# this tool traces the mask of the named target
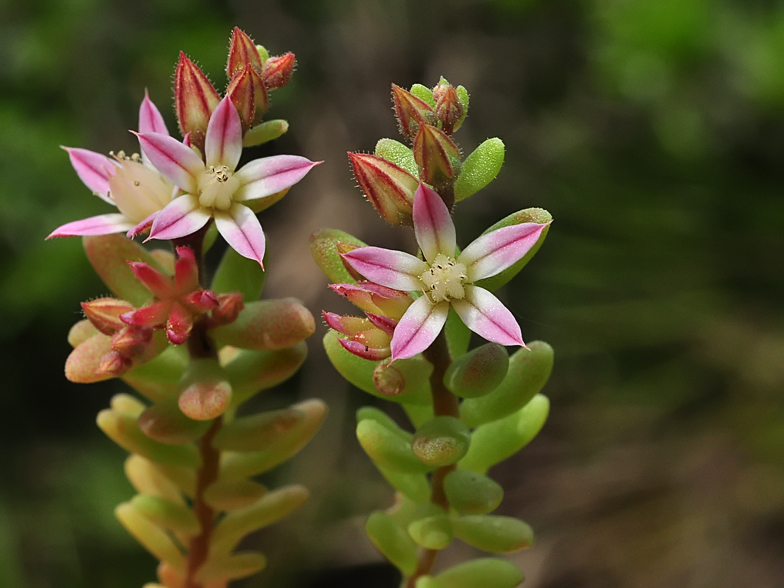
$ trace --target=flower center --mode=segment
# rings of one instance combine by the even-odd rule
[[[455,299],[459,300],[464,298],[465,292],[463,285],[467,278],[465,264],[459,263],[454,259],[439,253],[429,268],[419,278],[425,286],[423,291],[433,303]]]
[[[232,172],[225,166],[211,166],[200,173],[198,180],[199,202],[202,207],[216,209],[222,211],[228,210],[232,204],[232,197],[239,186],[239,182]]]

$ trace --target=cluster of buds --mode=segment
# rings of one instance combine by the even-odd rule
[[[289,52],[278,56],[269,56],[264,46],[256,45],[246,33],[235,27],[231,39],[226,71],[229,82],[225,94],[231,100],[240,116],[244,135],[258,123],[268,108],[270,91],[283,87],[291,78],[295,64],[295,55]],[[181,51],[174,78],[175,108],[180,128],[184,136],[189,136],[191,144],[203,152],[209,119],[221,100],[221,96],[201,69]],[[254,140],[252,144],[260,144],[259,137],[269,141],[287,130],[286,121],[270,121],[261,128],[256,127],[253,132]]]
[[[366,196],[386,221],[394,225],[411,225],[414,193],[421,182],[431,186],[451,209],[455,201],[454,185],[462,170],[461,153],[451,136],[462,124],[468,110],[468,93],[462,86],[454,87],[442,78],[433,89],[417,84],[408,91],[396,85],[392,85],[392,96],[401,134],[411,143],[412,148],[388,139],[379,141],[374,154],[348,153],[356,180]]]

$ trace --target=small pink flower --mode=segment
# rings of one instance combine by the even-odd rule
[[[205,140],[205,163],[194,150],[166,135],[154,132],[138,134],[143,149],[158,170],[185,193],[172,201],[155,219],[152,225],[150,239],[177,239],[196,232],[214,218],[218,230],[237,252],[262,264],[265,247],[265,238],[260,224],[249,205],[287,189],[302,179],[316,163],[300,156],[282,155],[257,159],[236,170],[242,150],[242,127],[240,117],[230,99],[226,96],[218,105],[210,117]]]
[[[367,279],[383,286],[404,291],[421,291],[422,295],[413,302],[397,324],[391,343],[391,360],[410,358],[428,348],[436,338],[446,322],[450,306],[455,310],[467,327],[489,341],[505,345],[525,346],[519,326],[510,311],[489,291],[473,284],[477,281],[497,274],[516,263],[536,244],[547,224],[525,223],[503,227],[479,237],[456,256],[456,239],[455,228],[448,209],[436,192],[421,183],[415,194],[413,208],[413,220],[416,238],[425,261],[407,253],[374,247],[362,247],[343,254],[344,259]]]
[[[131,237],[148,228],[154,216],[171,202],[176,188],[150,164],[144,152],[127,157],[122,151],[112,158],[84,149],[64,147],[77,174],[84,184],[97,196],[119,209],[119,213],[106,214],[68,223],[56,229],[46,238],[69,236],[101,235],[127,231]],[[139,128],[141,133],[152,132],[168,135],[168,130],[158,109],[145,93],[139,112]]]

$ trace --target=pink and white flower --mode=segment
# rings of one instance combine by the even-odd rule
[[[130,237],[149,227],[154,216],[170,203],[177,189],[151,165],[145,153],[126,156],[122,151],[111,158],[85,149],[64,147],[77,174],[84,184],[101,199],[118,208],[119,212],[101,215],[68,223],[56,229],[46,238],[69,236],[101,235],[127,231]],[[153,132],[168,135],[165,123],[158,109],[145,93],[139,112],[139,129],[141,133]]]
[[[519,326],[510,311],[490,292],[474,283],[497,274],[515,263],[535,246],[547,224],[524,223],[503,227],[478,237],[457,256],[455,228],[448,209],[438,194],[421,183],[415,194],[413,208],[413,222],[417,241],[425,261],[407,253],[375,247],[362,247],[343,254],[344,259],[357,271],[371,281],[386,287],[410,292],[421,291],[422,295],[414,301],[397,324],[391,343],[391,360],[409,358],[429,348],[445,324],[451,305],[467,327],[489,341],[505,345],[525,346]]]
[[[249,206],[289,188],[303,178],[317,163],[300,156],[282,155],[257,159],[236,170],[242,150],[242,127],[240,117],[230,99],[226,97],[217,106],[210,117],[205,138],[205,161],[192,149],[164,134],[152,132],[138,134],[142,148],[154,166],[170,181],[184,192],[163,209],[152,224],[150,239],[177,239],[196,232],[214,218],[218,230],[230,245],[239,253],[262,264],[265,247],[265,238],[259,221]]]

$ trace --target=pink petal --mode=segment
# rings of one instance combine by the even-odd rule
[[[207,166],[227,166],[230,171],[234,171],[239,161],[242,149],[242,134],[241,121],[236,109],[227,95],[217,106],[210,117],[205,138],[205,152]]]
[[[527,254],[540,238],[542,231],[550,224],[523,223],[500,228],[479,237],[466,247],[458,257],[458,261],[466,265],[468,281],[472,282],[495,275],[512,265]]]
[[[68,153],[71,163],[82,182],[95,194],[108,203],[115,205],[113,201],[109,196],[109,179],[113,172],[115,164],[111,159],[101,154],[84,149],[78,148],[63,147],[62,148]]]
[[[160,112],[153,102],[149,98],[147,90],[145,90],[145,96],[141,104],[139,114],[139,127],[138,129],[140,133],[147,133],[152,132],[166,135],[170,135],[163,118]]]
[[[146,154],[153,166],[170,181],[187,192],[196,192],[198,174],[205,169],[204,163],[193,150],[170,136],[158,133],[135,133],[139,139],[141,148]]]
[[[73,236],[103,235],[126,231],[135,225],[128,218],[121,214],[117,213],[107,214],[71,222],[61,226],[51,233],[47,238]]]
[[[375,247],[361,247],[341,255],[355,270],[372,282],[398,290],[411,291],[421,290],[423,286],[419,278],[429,267],[426,263],[407,253]]]
[[[178,292],[190,292],[199,288],[198,275],[198,267],[193,250],[186,246],[176,247],[177,258],[175,265],[175,287]]]
[[[155,211],[139,223],[130,229],[125,235],[130,239],[132,239],[141,233],[145,231],[150,230],[153,223],[155,219],[160,211]]]
[[[380,315],[369,312],[365,312],[367,317],[373,325],[392,338],[395,329],[399,321],[382,315]]]
[[[401,319],[396,328],[390,345],[392,361],[399,359],[404,359],[412,357],[428,348],[436,338],[445,324],[448,315],[449,305],[446,301],[434,305],[426,295],[422,295],[409,308]]]
[[[231,247],[243,256],[256,261],[263,267],[263,258],[265,251],[265,237],[261,226],[255,214],[246,206],[234,203],[228,212],[214,212],[217,229]]]
[[[163,325],[166,321],[170,313],[171,305],[171,301],[158,301],[148,306],[120,315],[120,319],[126,324],[139,327],[147,327],[151,328]]]
[[[431,263],[440,252],[449,257],[454,257],[456,249],[456,236],[454,224],[448,209],[439,195],[433,190],[421,183],[414,194],[413,217],[416,239],[426,260]]]
[[[197,196],[186,194],[176,198],[162,210],[158,214],[153,223],[148,239],[156,239],[169,240],[179,238],[194,233],[205,225],[210,220],[211,215],[200,207]]]
[[[451,301],[453,308],[467,327],[487,340],[503,345],[519,345],[525,347],[520,328],[510,311],[490,292],[480,287],[474,286],[465,286],[465,299]]]
[[[174,294],[172,281],[170,277],[142,262],[129,262],[129,265],[137,279],[158,299],[162,299],[171,298]]]
[[[166,323],[166,335],[170,342],[175,345],[180,345],[186,341],[193,327],[193,315],[181,305],[176,302],[172,304],[172,306],[170,314]]]
[[[313,162],[304,157],[288,155],[279,155],[253,160],[237,171],[236,176],[240,181],[240,187],[234,194],[234,201],[244,201],[258,199],[275,194],[292,186],[298,182],[315,166],[322,162]]]
[[[382,359],[385,359],[390,356],[390,351],[386,348],[378,349],[369,347],[359,342],[348,339],[343,339],[339,338],[338,341],[347,351],[364,359],[367,359],[373,361],[378,361]]]

